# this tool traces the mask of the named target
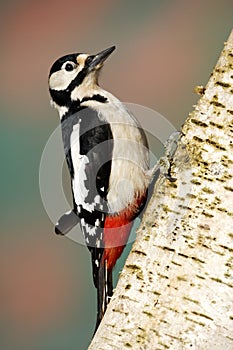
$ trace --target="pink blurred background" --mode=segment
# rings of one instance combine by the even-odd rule
[[[53,235],[53,227],[43,207],[40,197],[38,179],[40,157],[47,140],[59,122],[56,112],[50,108],[47,84],[48,71],[54,60],[67,53],[78,52],[94,53],[115,44],[118,49],[107,62],[101,76],[101,84],[123,101],[141,104],[158,111],[179,128],[198,99],[193,92],[195,85],[206,83],[233,25],[232,17],[233,9],[233,0],[213,1],[209,0],[145,1],[88,0],[63,2],[57,0],[34,2],[27,0],[12,1],[1,3],[1,95],[1,126],[0,130],[1,156],[1,189],[0,304],[0,348],[4,350],[65,350],[86,350],[93,332],[96,309],[89,254],[86,248],[64,238]]]

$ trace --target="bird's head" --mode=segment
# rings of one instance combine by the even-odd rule
[[[58,59],[52,66],[49,75],[49,90],[52,98],[52,102],[59,108],[68,108],[72,103],[81,99],[89,91],[97,87],[99,70],[100,70],[108,56],[115,50],[115,46],[113,46],[100,52],[95,55],[82,54],[78,53],[66,55]]]

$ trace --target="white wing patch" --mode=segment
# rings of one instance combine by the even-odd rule
[[[85,229],[87,234],[91,236],[95,236],[96,234],[96,228],[92,226],[91,226],[87,223],[86,222],[83,226]]]
[[[85,199],[87,196],[89,191],[85,186],[85,180],[87,179],[85,171],[85,167],[89,162],[89,160],[87,156],[83,155],[80,154],[80,139],[79,141],[80,133],[80,125],[81,119],[78,123],[73,126],[73,132],[72,132],[70,141],[71,153],[72,160],[74,172],[74,178],[72,182],[73,191],[76,204],[78,205],[82,205],[85,203]]]
[[[74,177],[72,183],[74,198],[78,208],[78,211],[80,211],[80,204],[82,207],[90,212],[94,211],[97,205],[99,205],[101,200],[99,194],[96,194],[92,203],[89,203],[85,200],[89,193],[89,189],[85,187],[85,180],[87,180],[85,169],[87,164],[89,164],[89,158],[85,155],[80,155],[80,125],[81,121],[73,126],[73,131],[71,135],[70,148],[71,146],[71,154],[74,171]]]

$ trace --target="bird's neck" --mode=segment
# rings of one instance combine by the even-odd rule
[[[55,101],[52,100],[51,103],[52,107],[54,107],[58,111],[61,121],[65,115],[66,119],[69,116],[75,113],[76,113],[82,109],[88,107],[93,107],[96,103],[97,105],[108,102],[108,99],[104,90],[103,90],[97,85],[92,85],[92,87],[91,88],[83,87],[78,87],[73,90],[71,94],[71,97],[69,102],[70,103],[65,106],[58,105]]]
[[[98,85],[95,81],[91,80],[85,80],[85,84],[75,87],[71,93],[71,101],[79,101],[81,106],[85,101],[86,101],[90,99],[95,95],[100,95],[102,91],[102,95],[103,93],[103,91]]]

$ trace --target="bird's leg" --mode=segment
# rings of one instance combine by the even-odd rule
[[[175,178],[171,176],[171,171],[172,161],[176,151],[181,134],[181,133],[177,131],[172,133],[166,142],[164,146],[165,146],[165,155],[159,159],[155,165],[145,173],[146,176],[149,180],[149,185],[151,188],[151,185],[155,183],[160,173],[164,175],[169,181],[174,182],[177,180]]]
[[[171,182],[175,182],[176,180],[176,178],[172,177],[171,173],[171,169],[173,158],[177,149],[179,138],[180,140],[181,134],[180,132],[173,132],[170,136],[165,145],[165,156],[161,158],[160,159],[160,172]]]

